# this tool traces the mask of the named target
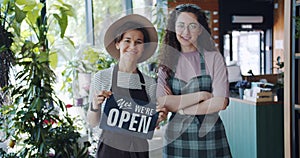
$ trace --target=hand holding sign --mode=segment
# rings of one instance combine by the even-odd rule
[[[96,101],[97,105],[101,105],[107,97],[108,99],[112,93],[111,91],[101,90],[103,91],[101,91],[97,94],[95,95],[98,95],[94,98],[98,99]]]

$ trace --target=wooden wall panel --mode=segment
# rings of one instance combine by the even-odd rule
[[[274,19],[273,36],[273,68],[274,66],[273,72],[276,73],[276,60],[278,56],[280,56],[283,62],[284,60],[284,50],[282,47],[283,47],[284,33],[284,0],[278,0],[278,8],[275,8],[274,11]],[[282,46],[281,45],[282,43]]]

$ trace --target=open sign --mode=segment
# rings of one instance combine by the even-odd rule
[[[143,101],[126,97],[127,96],[122,96],[114,94],[106,101],[100,123],[100,128],[105,130],[109,130],[114,132],[125,133],[135,136],[147,139],[151,139],[153,137],[153,133],[155,129],[158,117],[158,113],[156,111],[156,104],[151,102],[147,103]]]

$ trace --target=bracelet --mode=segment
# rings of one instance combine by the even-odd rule
[[[98,109],[94,109],[93,107],[93,103],[90,103],[90,111],[97,112],[100,110]]]
[[[183,109],[179,109],[178,112],[180,115],[185,115],[184,110]]]

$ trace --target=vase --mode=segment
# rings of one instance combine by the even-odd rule
[[[89,95],[89,91],[91,79],[91,73],[78,73],[78,78],[79,97],[85,97]]]
[[[81,98],[76,98],[75,101],[75,106],[82,106],[83,104],[83,100],[85,99]]]

